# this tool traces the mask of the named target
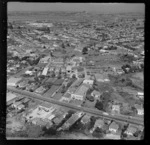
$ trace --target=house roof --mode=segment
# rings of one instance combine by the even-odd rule
[[[101,95],[101,93],[95,90],[92,92],[92,94],[97,95]]]
[[[127,129],[127,131],[133,134],[137,131],[137,128],[133,126],[129,126]]]
[[[104,121],[102,119],[98,119],[97,121],[96,119],[95,125],[98,126],[103,126],[104,125]]]
[[[112,105],[112,107],[116,109],[120,109],[120,105]]]
[[[71,97],[71,94],[70,93],[66,93],[64,96],[64,97],[69,98]]]
[[[7,82],[8,83],[14,83],[15,84],[21,80],[23,79],[21,78],[12,77],[8,79]]]
[[[89,88],[87,86],[83,85],[81,86],[76,90],[75,94],[78,95],[84,96],[87,91]]]
[[[114,122],[112,122],[110,126],[109,127],[109,128],[118,130],[119,126],[119,125]]]
[[[137,110],[143,110],[143,109],[142,105],[136,104],[134,105]]]
[[[91,116],[87,115],[83,116],[83,117],[81,121],[84,123],[88,123],[86,122],[90,121]]]

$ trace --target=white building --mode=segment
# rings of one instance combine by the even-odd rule
[[[13,94],[9,92],[10,93],[7,93],[6,101],[8,102],[17,97],[17,95],[15,94]]]
[[[48,67],[45,67],[42,73],[42,75],[46,76],[49,69]]]
[[[22,78],[18,78],[12,77],[7,80],[7,85],[10,86],[14,86],[15,87],[18,82],[22,80]]]

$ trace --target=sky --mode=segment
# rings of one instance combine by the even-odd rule
[[[9,2],[8,5],[8,11],[83,11],[92,12],[107,13],[116,13],[133,12],[137,12],[144,13],[145,9],[145,5],[141,3],[105,3],[36,3],[18,2]]]

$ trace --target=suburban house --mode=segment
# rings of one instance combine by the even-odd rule
[[[89,122],[91,117],[92,116],[87,115],[83,116],[83,118],[81,119],[81,123],[85,124]]]
[[[101,94],[101,93],[95,90],[91,93],[91,96],[95,97],[96,99],[100,98]]]
[[[119,114],[120,112],[120,105],[112,105],[112,113],[116,113]]]
[[[46,56],[46,57],[40,59],[40,63],[48,63],[50,59],[50,56]]]
[[[135,108],[136,108],[138,116],[139,115],[144,115],[144,109],[141,105],[135,104]]]
[[[138,92],[137,95],[140,99],[144,99],[144,93],[142,92]]]
[[[117,133],[118,129],[119,129],[119,125],[114,122],[112,122],[109,127],[109,131],[113,133]]]
[[[137,130],[137,128],[131,125],[129,125],[127,129],[124,133],[130,136],[133,136],[134,134]]]
[[[94,125],[94,127],[90,130],[90,134],[91,132],[92,134],[97,127],[102,128],[103,128],[104,124],[104,121],[101,119],[97,119]]]
[[[88,84],[92,86],[94,82],[95,81],[90,79],[86,79],[82,82],[85,84]]]
[[[49,68],[47,67],[46,66],[43,70],[42,75],[46,76],[48,72]]]
[[[76,93],[71,94],[72,99],[83,100],[84,100],[85,97],[87,92],[89,89],[90,88],[84,85],[82,85],[74,92]]]

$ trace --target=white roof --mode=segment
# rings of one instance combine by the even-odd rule
[[[144,93],[142,92],[138,92],[138,95],[144,95]]]
[[[7,84],[10,85],[11,84],[15,84],[23,78],[18,78],[12,77],[8,79]]]
[[[7,101],[7,102],[17,97],[16,95],[11,93],[7,93],[7,99],[6,97]]]
[[[47,75],[47,73],[49,69],[48,67],[45,67],[42,73],[42,75]]]

